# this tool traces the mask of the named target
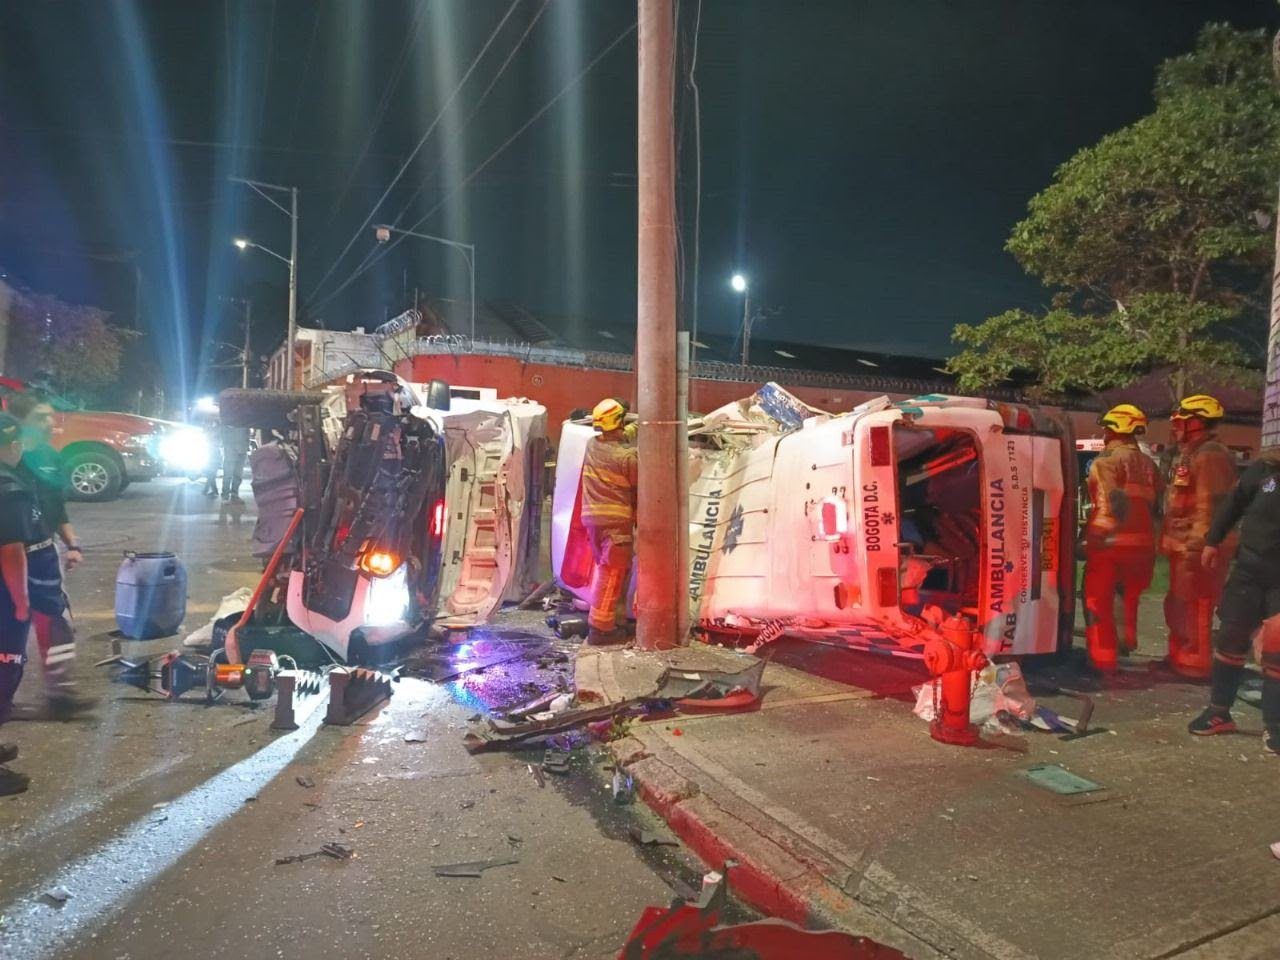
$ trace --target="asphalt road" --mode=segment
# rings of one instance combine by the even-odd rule
[[[172,549],[186,563],[191,581],[186,632],[208,619],[222,595],[255,582],[258,564],[247,555],[254,506],[230,514],[199,495],[199,485],[162,482],[132,487],[114,504],[72,505],[73,520],[86,547],[86,562],[68,582],[78,628],[78,671],[88,691],[103,698],[92,719],[68,723],[14,722],[1,738],[19,743],[23,754],[14,766],[33,778],[28,793],[0,801],[0,957],[147,960],[182,952],[239,958],[346,957],[613,957],[645,906],[670,902],[673,881],[695,882],[700,866],[680,849],[640,850],[627,837],[627,827],[646,811],[614,806],[597,770],[581,759],[569,777],[539,785],[526,766],[531,756],[466,754],[459,739],[476,705],[463,688],[404,680],[388,706],[356,727],[320,728],[317,716],[289,735],[269,731],[269,710],[253,710],[235,693],[222,704],[168,703],[113,683],[91,663],[112,653],[114,579],[124,550]],[[488,869],[478,878],[438,878],[435,865],[482,860],[517,861]],[[333,841],[355,850],[345,863],[324,857],[278,866],[275,859],[312,852]],[[40,667],[31,663],[19,700],[40,701]],[[126,654],[164,651],[178,640],[123,644]],[[60,887],[70,896],[60,905],[45,894]]]

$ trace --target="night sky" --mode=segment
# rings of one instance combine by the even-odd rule
[[[29,286],[104,306],[132,321],[135,261],[142,277],[141,320],[162,358],[188,357],[188,369],[168,363],[169,376],[195,384],[215,338],[234,336],[225,296],[254,296],[265,347],[284,332],[285,267],[264,254],[239,255],[229,240],[241,233],[287,255],[288,221],[263,201],[225,179],[236,174],[301,188],[301,291],[308,318],[338,329],[375,324],[404,306],[404,291],[465,297],[467,272],[459,255],[426,242],[408,241],[336,296],[330,296],[375,249],[372,230],[358,228],[433,121],[440,121],[372,222],[395,221],[478,245],[480,298],[515,300],[585,337],[635,323],[635,64],[634,3],[617,0],[446,0],[109,0],[0,3],[0,263]],[[1074,151],[1149,111],[1155,65],[1189,48],[1202,23],[1277,27],[1273,0],[990,0],[756,0],[704,0],[696,56],[703,122],[700,323],[703,330],[730,334],[741,309],[726,280],[736,268],[750,275],[755,300],[777,310],[761,337],[941,356],[955,322],[974,322],[1009,307],[1041,305],[1048,296],[1002,248],[1028,200]],[[690,90],[682,82],[679,101],[686,278],[692,280],[693,145]],[[498,149],[620,35],[623,39],[505,150]],[[698,3],[682,0],[679,14],[686,68]],[[490,48],[455,95],[455,87],[492,34]]]

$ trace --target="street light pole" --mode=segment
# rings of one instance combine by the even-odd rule
[[[296,389],[296,347],[297,319],[298,225],[298,190],[296,186],[285,186],[231,176],[230,181],[248,186],[287,216],[291,222],[291,253],[288,259],[276,254],[272,254],[288,264],[290,269],[288,318],[286,342],[286,360],[287,364],[286,385],[288,389]],[[286,208],[266,191],[290,194],[290,206]],[[236,245],[242,249],[252,246],[271,252],[260,245],[237,241]]]
[[[394,232],[405,236],[432,241],[458,250],[462,253],[468,264],[470,276],[470,339],[474,344],[476,333],[476,246],[472,243],[465,243],[416,231],[383,224],[374,226],[376,242],[383,244],[387,243]]]
[[[297,301],[298,237],[298,192],[296,187],[290,187],[291,201],[291,249],[290,262],[288,322],[287,336],[288,382],[290,389],[295,389],[297,319],[296,315]]]
[[[245,313],[245,321],[244,342],[242,362],[242,388],[247,389],[249,385],[249,372],[251,353],[251,325],[252,301],[245,297],[244,301]]]

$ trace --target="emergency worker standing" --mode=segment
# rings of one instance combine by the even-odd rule
[[[23,453],[20,424],[8,413],[0,413],[0,726],[11,718],[14,695],[22,679],[26,648],[31,625],[31,608],[28,587],[28,545],[40,534],[35,528],[39,513],[34,494],[21,480],[17,471]],[[25,775],[0,766],[0,796],[21,793],[27,789],[29,780]],[[0,743],[0,765],[6,764],[17,757],[18,749],[14,744]]]
[[[591,593],[588,645],[609,645],[627,641],[626,632],[617,626],[617,607],[625,595],[633,548],[638,464],[636,448],[628,441],[624,426],[626,411],[624,405],[615,399],[604,399],[592,411],[592,425],[600,433],[587,444],[582,473],[581,519],[590,540],[594,564]]]
[[[1112,673],[1117,667],[1117,630],[1114,615],[1116,586],[1123,588],[1124,631],[1123,648],[1127,654],[1137,646],[1137,621],[1140,596],[1151,583],[1155,559],[1155,512],[1163,487],[1156,464],[1140,448],[1137,437],[1146,431],[1147,417],[1138,407],[1123,403],[1106,412],[1098,421],[1104,428],[1105,449],[1091,463],[1088,478],[1091,509],[1083,534],[1085,566],[1083,587],[1088,657],[1094,669]]]
[[[1218,610],[1219,625],[1214,640],[1210,702],[1208,708],[1188,726],[1191,733],[1204,736],[1236,730],[1230,712],[1240,684],[1251,639],[1260,626],[1260,660],[1263,676],[1262,707],[1266,747],[1280,754],[1280,448],[1270,448],[1244,472],[1228,500],[1216,514],[1200,560],[1207,571],[1226,566],[1222,547],[1236,525],[1240,525],[1239,549]]]
[[[39,557],[44,569],[30,569],[33,599],[32,618],[40,655],[49,717],[61,721],[94,706],[95,700],[79,695],[74,678],[76,652],[74,632],[70,618],[70,606],[65,594],[62,569],[56,553],[42,552]],[[8,411],[20,421],[24,451],[17,473],[21,481],[34,493],[46,530],[64,544],[66,571],[74,570],[83,560],[83,553],[68,515],[64,495],[66,482],[59,455],[52,445],[54,410],[41,394],[26,392],[10,398]]]
[[[1198,679],[1208,679],[1211,671],[1211,641],[1213,613],[1222,593],[1227,566],[1235,551],[1236,535],[1229,534],[1218,544],[1218,565],[1211,571],[1202,566],[1201,557],[1215,513],[1229,495],[1237,477],[1234,458],[1230,451],[1216,439],[1215,426],[1225,413],[1221,404],[1211,396],[1197,395],[1183,399],[1171,418],[1173,436],[1179,448],[1166,494],[1161,546],[1169,561],[1169,588],[1164,607],[1169,633],[1168,666],[1179,674]]]

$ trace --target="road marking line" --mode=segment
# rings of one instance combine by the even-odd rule
[[[321,726],[323,711],[317,710],[296,730],[284,735],[165,806],[160,823],[154,810],[96,850],[72,862],[0,908],[0,915],[10,919],[0,931],[0,955],[35,960],[53,956],[133,899],[141,885],[155,880],[198,844],[215,827],[243,810],[244,797],[257,794],[286,767]],[[52,909],[41,900],[41,891],[64,885],[73,895],[61,909]],[[147,850],[152,856],[142,857],[138,851]],[[120,883],[120,877],[128,877],[129,884]]]

